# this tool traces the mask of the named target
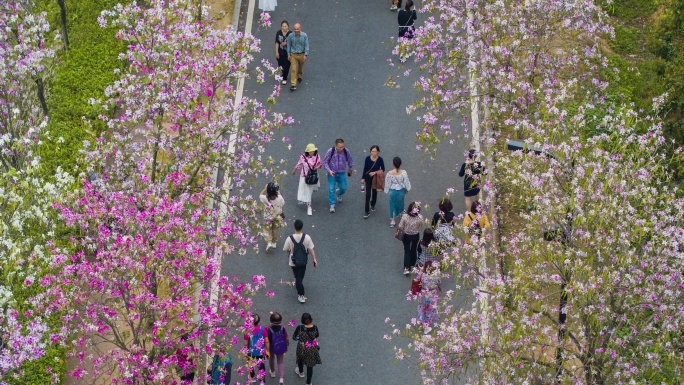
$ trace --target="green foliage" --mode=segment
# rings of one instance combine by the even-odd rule
[[[48,173],[60,166],[65,170],[75,174],[79,151],[84,140],[91,140],[105,128],[103,122],[97,118],[100,113],[111,116],[111,111],[98,111],[87,102],[92,98],[104,99],[104,89],[115,81],[114,69],[123,67],[124,63],[117,56],[126,49],[124,43],[115,38],[116,29],[111,27],[101,28],[97,19],[103,9],[111,9],[119,2],[115,0],[67,0],[67,25],[70,43],[70,51],[61,50],[58,55],[58,64],[54,78],[49,84],[48,105],[50,117],[48,129],[50,136],[41,156]],[[53,28],[59,29],[60,24],[58,3],[53,0],[40,0],[37,5],[48,12],[48,18]],[[65,140],[57,150],[56,142],[60,136]],[[83,117],[92,123],[92,128],[84,122]]]
[[[616,0],[606,7],[607,11],[613,16],[624,22],[628,23],[640,18],[647,17],[656,11],[659,5],[659,0]]]
[[[668,103],[666,107],[669,111],[666,124],[666,133],[680,144],[684,143],[684,27],[684,0],[670,0],[666,4],[661,17],[656,24],[654,53],[663,60],[662,82],[669,95]]]

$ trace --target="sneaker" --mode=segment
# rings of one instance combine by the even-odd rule
[[[304,378],[305,377],[305,373],[303,372],[299,372],[299,371],[298,367],[295,367],[295,374],[297,374],[300,378]]]
[[[290,89],[291,91],[295,91],[297,88],[296,86],[291,86]]]
[[[282,80],[282,85],[286,85],[288,83],[286,79]]]
[[[340,192],[338,188],[335,192],[337,201],[338,203],[342,202],[342,195],[341,197]]]
[[[274,371],[269,370],[269,375],[270,373],[271,378],[275,378],[276,374],[276,372]]]
[[[311,206],[308,206],[307,209],[307,214],[308,216],[312,216],[312,210]]]
[[[336,206],[332,205],[330,207],[330,213],[335,213],[335,207]]]
[[[395,222],[391,222],[389,225],[390,228],[394,228],[396,225],[396,223]]]
[[[303,83],[302,82],[302,78],[297,78],[297,84]]]
[[[298,301],[301,303],[305,303],[306,299],[305,296],[301,295],[299,296],[298,297]]]
[[[373,206],[371,206],[370,209],[372,211],[376,211],[376,208]]]
[[[250,383],[256,383],[257,381],[257,379],[256,378],[252,378],[250,381]]]
[[[265,249],[266,253],[271,247],[271,243],[267,243]]]
[[[404,268],[403,273],[403,275],[409,275],[410,273],[410,272],[408,268]]]
[[[395,11],[399,8],[395,5],[392,5],[390,8],[391,11]]]
[[[282,385],[284,384],[284,380],[282,377],[279,381],[279,384]]]
[[[365,213],[363,217],[365,219],[367,219],[370,215],[370,213]]]

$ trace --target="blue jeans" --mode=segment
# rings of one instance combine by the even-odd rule
[[[394,219],[402,213],[404,209],[404,203],[405,191],[403,190],[389,189],[389,213],[390,219]]]
[[[335,205],[336,201],[336,188],[335,184],[337,183],[337,187],[340,196],[346,192],[347,186],[347,177],[346,172],[340,172],[332,176],[328,173],[327,180],[328,178],[328,196],[330,205]]]

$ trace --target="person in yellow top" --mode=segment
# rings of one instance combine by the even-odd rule
[[[477,237],[478,240],[482,238],[484,229],[491,229],[491,225],[487,217],[483,212],[481,203],[478,201],[474,201],[471,205],[470,212],[465,215],[463,222],[466,232],[465,244],[471,244],[471,237]]]

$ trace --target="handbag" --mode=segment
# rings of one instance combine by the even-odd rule
[[[305,156],[305,161],[308,167],[308,171],[305,177],[305,183],[308,185],[313,185],[318,184],[319,180],[318,173],[318,171],[311,166],[308,162],[308,161]]]
[[[411,283],[411,287],[410,292],[414,295],[419,295],[422,290],[422,284],[421,280],[422,274],[418,277],[413,279]]]
[[[401,241],[403,241],[405,234],[403,230],[399,228],[396,232],[395,234],[395,238]]]

